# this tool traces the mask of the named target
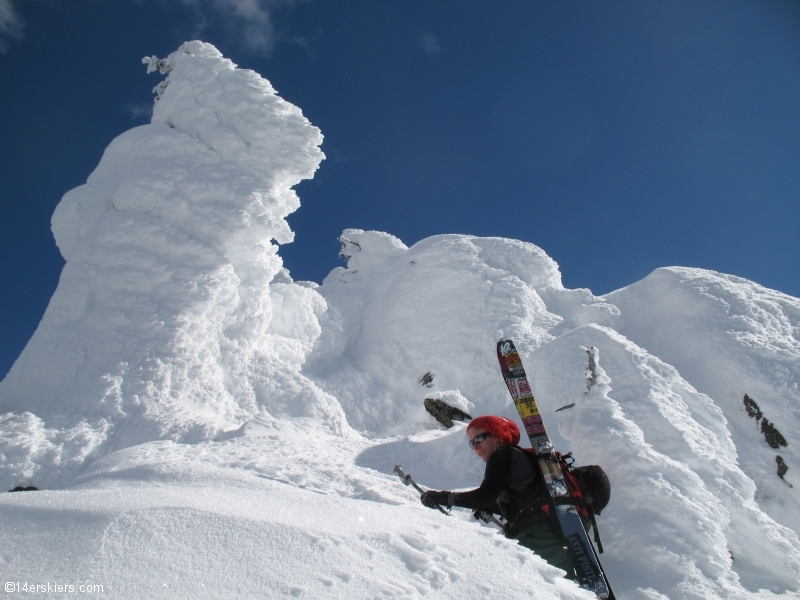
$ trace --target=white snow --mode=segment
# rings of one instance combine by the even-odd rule
[[[659,269],[643,280],[603,297],[563,287],[558,266],[540,247],[511,239],[437,235],[409,247],[388,233],[348,229],[340,237],[347,266],[335,268],[321,285],[293,281],[277,251],[294,236],[284,218],[300,206],[292,186],[313,175],[322,160],[320,132],[255,72],[238,69],[209,44],[189,42],[165,59],[147,58],[148,70],[163,73],[152,122],[115,138],[87,183],[66,194],[53,215],[52,228],[66,263],[59,285],[35,334],[0,387],[0,489],[33,484],[43,491],[0,495],[0,563],[6,584],[102,585],[105,597],[199,598],[270,597],[593,598],[534,555],[457,508],[449,518],[421,506],[416,492],[391,473],[398,463],[423,486],[460,490],[478,485],[484,464],[467,449],[463,422],[446,431],[423,409],[424,398],[436,398],[472,414],[517,415],[496,365],[495,343],[503,336],[516,340],[557,450],[572,451],[581,464],[601,464],[612,480],[612,501],[598,520],[606,552],[601,557],[618,598],[797,598],[800,587],[800,529],[799,478],[800,300],[730,275],[678,267]],[[786,439],[787,446],[771,448],[743,405],[747,393]],[[776,454],[790,467],[783,481],[777,475]]]

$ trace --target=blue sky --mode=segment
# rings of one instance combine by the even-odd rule
[[[388,231],[410,245],[433,234],[458,233],[517,238],[538,244],[560,264],[565,285],[605,293],[639,280],[657,267],[672,265],[701,267],[738,275],[800,297],[800,1],[592,1],[422,2],[239,0],[0,0],[0,378],[5,374],[34,331],[57,284],[63,263],[49,229],[49,219],[62,194],[85,181],[110,141],[128,128],[147,122],[157,76],[145,74],[144,55],[166,56],[188,38],[209,41],[242,67],[255,69],[322,130],[327,158],[314,179],[297,187],[303,206],[289,220],[297,239],[280,250],[294,278],[320,282],[337,261],[338,235],[347,227]]]

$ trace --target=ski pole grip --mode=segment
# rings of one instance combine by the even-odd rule
[[[399,465],[395,467],[394,471],[403,482],[406,485],[412,485],[415,489],[421,493],[426,492],[419,485],[414,482],[410,474],[406,474],[403,470]],[[436,506],[440,512],[446,515],[449,515],[449,511],[446,510],[437,504]]]
[[[421,493],[424,493],[424,490],[414,482],[410,474],[406,474],[403,470],[399,465],[395,467],[394,471],[405,485],[411,485]]]

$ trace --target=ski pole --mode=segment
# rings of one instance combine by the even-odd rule
[[[399,465],[395,467],[394,471],[403,482],[406,486],[410,485],[414,487],[415,489],[421,493],[423,493],[427,490],[422,489],[412,478],[410,474],[406,474],[403,470]],[[438,504],[436,506],[443,514],[447,515],[450,513],[444,509]]]

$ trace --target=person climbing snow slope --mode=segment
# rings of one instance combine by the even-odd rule
[[[517,539],[522,546],[529,548],[551,564],[566,571],[568,578],[576,578],[571,554],[564,544],[557,525],[548,513],[550,499],[542,477],[525,451],[519,447],[520,431],[514,422],[506,418],[494,416],[483,416],[472,420],[466,430],[469,445],[486,464],[485,475],[480,487],[471,491],[459,492],[429,490],[421,494],[421,503],[430,508],[457,506],[501,515],[506,521],[503,531],[507,538]]]

